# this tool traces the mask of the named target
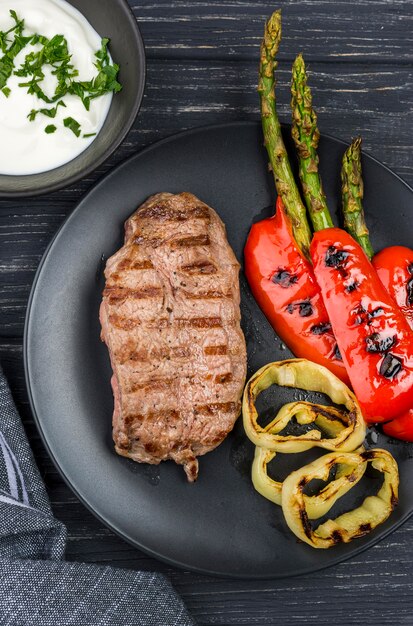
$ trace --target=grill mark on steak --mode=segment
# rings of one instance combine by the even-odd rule
[[[214,355],[224,355],[228,354],[228,346],[226,345],[218,345],[214,346],[208,346],[204,347],[204,354],[209,356]]]
[[[182,210],[175,210],[164,204],[156,204],[140,210],[139,217],[141,219],[148,218],[163,221],[174,221],[178,222],[185,221],[189,219],[203,219],[209,221],[210,217],[208,207],[204,205],[200,205],[193,208],[188,211]]]
[[[188,300],[209,299],[219,299],[232,298],[233,296],[232,292],[222,292],[214,290],[204,291],[206,292],[201,292],[191,293],[183,289],[182,292]]]
[[[225,402],[223,403],[213,403],[202,405],[195,405],[194,411],[195,415],[201,414],[212,415],[219,413],[226,413],[231,412],[236,410],[240,407],[240,403],[230,402]]]
[[[166,378],[158,379],[152,379],[146,382],[136,382],[129,385],[128,384],[127,393],[137,393],[143,391],[153,392],[154,390],[169,391],[179,380],[186,379],[189,384],[198,384],[204,382],[210,382],[212,381],[217,384],[227,384],[233,381],[233,375],[230,371],[224,373],[215,375],[209,374],[202,376],[191,375],[183,377]]]
[[[153,391],[154,390],[168,390],[174,383],[175,379],[171,378],[161,379],[157,380],[155,379],[148,382],[140,383],[142,382],[132,383],[128,386],[128,393],[135,393],[140,391],[149,390]]]
[[[123,418],[125,425],[130,427],[135,421],[142,422],[150,423],[157,422],[161,420],[165,421],[166,424],[170,425],[171,422],[176,422],[180,420],[181,415],[179,411],[175,409],[169,409],[168,408],[158,411],[150,411],[145,414],[133,413],[125,414]],[[156,445],[156,442],[153,443]]]
[[[216,274],[218,270],[216,266],[212,263],[208,261],[201,261],[190,264],[182,265],[180,270],[191,275],[202,274]]]
[[[180,327],[189,327],[202,329],[215,328],[222,328],[223,325],[221,317],[201,317],[199,318],[175,318],[175,323]]]
[[[108,318],[109,323],[116,328],[127,331],[131,331],[132,330],[141,324],[141,321],[137,319],[133,319],[122,316],[115,313],[111,313]]]
[[[150,238],[139,235],[134,238],[133,243],[137,245],[138,246],[146,246],[152,248],[156,248],[160,246],[165,243],[165,239],[158,237],[154,237]]]
[[[206,234],[201,234],[199,235],[192,235],[185,237],[170,239],[159,237],[149,237],[145,235],[137,235],[132,242],[137,245],[155,249],[165,245],[169,245],[174,249],[189,248],[201,246],[210,246],[210,237]]]
[[[160,348],[146,349],[132,348],[127,344],[116,351],[116,355],[119,359],[121,365],[129,361],[133,362],[150,363],[155,364],[156,362],[171,361],[178,359],[189,358],[194,356],[194,350],[187,346],[164,347]],[[228,347],[224,346],[207,346],[203,351],[206,356],[224,356],[228,355],[235,356],[239,356],[242,354],[240,350],[236,348],[229,350]]]
[[[163,293],[161,287],[150,286],[135,290],[125,287],[109,286],[104,289],[103,296],[104,298],[108,298],[110,304],[113,304],[121,302],[127,299],[143,299],[157,297],[162,297]]]
[[[191,357],[191,350],[189,347],[181,346],[149,350],[141,349],[130,350],[128,346],[116,352],[116,356],[119,357],[121,365],[127,362],[127,361],[146,362],[157,360],[171,360],[177,358]]]
[[[189,481],[196,480],[198,469],[197,456],[204,454],[218,445],[232,428],[240,412],[242,392],[246,374],[246,358],[245,341],[240,327],[238,263],[226,239],[224,226],[215,212],[189,193],[175,195],[163,193],[150,198],[125,222],[125,245],[108,260],[105,271],[106,283],[101,309],[102,337],[108,346],[113,370],[112,385],[115,401],[113,417],[113,437],[117,453],[139,462],[156,463],[169,459],[183,465]]]
[[[216,375],[214,381],[218,384],[225,384],[229,383],[233,381],[233,375],[230,371],[228,373]]]
[[[145,323],[148,328],[153,328],[162,329],[172,325],[181,328],[210,329],[219,328],[223,328],[223,320],[219,317],[208,317],[186,318],[176,318],[172,319],[159,317],[152,320],[145,320]],[[111,313],[109,316],[109,322],[118,329],[128,331],[132,330],[143,324],[144,321],[136,317],[134,319],[115,313]],[[235,324],[235,320],[228,320],[225,325],[232,326]]]
[[[141,270],[154,269],[153,263],[148,259],[139,260],[135,260],[130,258],[124,258],[118,265],[118,271],[127,270]]]
[[[200,234],[173,240],[171,242],[171,246],[174,248],[184,248],[200,246],[210,246],[210,239],[208,234]]]

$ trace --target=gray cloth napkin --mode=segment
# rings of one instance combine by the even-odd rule
[[[194,626],[194,622],[169,582],[161,574],[117,569],[87,564],[63,562],[67,533],[64,525],[54,518],[43,482],[37,468],[26,436],[3,373],[0,367],[0,626],[104,626],[108,625],[135,626]]]

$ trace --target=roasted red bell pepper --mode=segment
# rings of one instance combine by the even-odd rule
[[[290,222],[285,213],[281,198],[278,196],[275,215],[252,225],[244,251],[245,259],[245,273],[252,292],[262,310],[278,335],[297,357],[305,358],[325,366],[348,385],[349,379],[342,361],[321,295],[320,289],[315,279],[312,267],[299,249],[293,236]]]
[[[402,246],[393,246],[384,249],[374,256],[372,262],[378,274],[380,279],[390,294],[395,300],[413,329],[413,250]]]
[[[406,319],[384,287],[371,263],[361,248],[347,232],[337,228],[331,228],[315,233],[310,250],[316,276],[337,342],[349,375],[353,389],[360,403],[366,421],[371,423],[388,421],[413,408],[413,333]]]
[[[395,419],[387,423],[383,424],[383,432],[387,435],[392,437],[398,439],[405,441],[413,442],[413,408],[403,414],[399,416]]]

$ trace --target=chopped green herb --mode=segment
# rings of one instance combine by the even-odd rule
[[[31,37],[24,37],[18,34],[16,34],[15,38],[11,44],[10,47],[6,47],[4,55],[0,60],[0,90],[6,85],[7,81],[13,73],[14,65],[14,59],[19,53],[27,44],[30,41]]]
[[[40,114],[44,115],[51,118],[55,118],[57,113],[58,107],[61,106],[66,107],[66,106],[63,100],[59,100],[61,101],[58,101],[55,107],[49,109],[45,108],[40,109],[36,110],[33,109],[28,115],[28,117],[30,121],[34,121],[37,115]]]
[[[7,36],[14,31],[16,35],[22,35],[24,27],[24,21],[19,19],[15,11],[11,9],[9,12],[11,16],[15,23],[15,25],[7,31],[3,32],[2,30],[0,33],[0,48],[3,53],[7,53],[9,40]]]
[[[78,96],[87,110],[89,110],[91,100],[110,92],[118,93],[123,87],[117,80],[119,66],[112,62],[108,50],[109,39],[103,38],[101,42],[101,48],[95,53],[97,74],[88,81],[77,81],[78,71],[71,62],[67,41],[63,35],[58,34],[50,39],[38,33],[28,36],[23,36],[24,26],[24,20],[20,19],[15,11],[9,10],[15,25],[7,31],[0,31],[0,49],[3,53],[0,62],[0,89],[7,98],[10,94],[10,89],[5,85],[12,74],[28,80],[19,83],[19,87],[26,87],[28,94],[34,95],[47,104],[57,104],[51,108],[33,109],[28,116],[29,120],[33,121],[39,113],[48,117],[55,118],[58,106],[66,106],[61,99],[68,94]],[[57,86],[53,95],[49,97],[42,89],[42,82],[45,77],[44,66],[52,67],[52,74],[56,76]],[[37,44],[42,46],[40,50],[28,52],[19,68],[15,66],[15,57],[27,46],[33,46]],[[81,132],[79,123],[69,117],[64,120],[64,125],[72,130],[76,136],[80,136]]]
[[[57,127],[55,125],[51,124],[49,125],[47,125],[44,130],[45,130],[45,133],[50,134],[54,133],[57,129]]]
[[[79,123],[73,118],[72,117],[68,117],[63,120],[64,126],[68,128],[78,137],[80,136],[81,132],[81,127]]]
[[[82,137],[85,138],[89,138],[93,136],[96,136],[97,135],[96,131],[95,133],[91,133],[83,134]]]

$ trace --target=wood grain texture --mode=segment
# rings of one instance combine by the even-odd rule
[[[248,625],[288,624],[349,625],[362,623],[374,625],[413,624],[413,552],[411,545],[413,518],[367,553],[325,571],[288,580],[255,582],[220,580],[174,569],[149,557],[128,545],[95,519],[64,484],[44,448],[29,410],[22,361],[22,339],[26,306],[35,271],[51,238],[79,199],[100,178],[122,160],[156,140],[194,126],[238,120],[259,119],[256,86],[258,49],[264,20],[275,7],[274,3],[244,0],[129,1],[140,23],[148,52],[147,85],[141,112],[126,140],[106,164],[80,183],[45,197],[15,201],[0,200],[0,361],[7,375],[56,514],[69,527],[68,559],[161,571],[169,577],[200,625]],[[321,0],[278,2],[283,9],[284,34],[278,74],[279,112],[283,121],[289,121],[289,86],[291,61],[298,51],[303,51],[310,66],[310,78],[321,131],[348,140],[358,132],[364,137],[364,149],[388,165],[413,186],[412,139],[413,85],[412,22],[413,4],[410,0],[347,0],[340,2]]]
[[[412,31],[413,9],[410,0],[339,0],[301,0],[272,2],[233,0],[210,0],[206,1],[188,0],[131,2],[132,8],[141,25],[149,57],[224,59],[222,58],[257,58],[264,22],[275,8],[283,8],[283,40],[279,59],[289,58],[301,51],[313,60],[339,60],[344,62],[375,61],[381,64],[388,61],[412,62]]]

